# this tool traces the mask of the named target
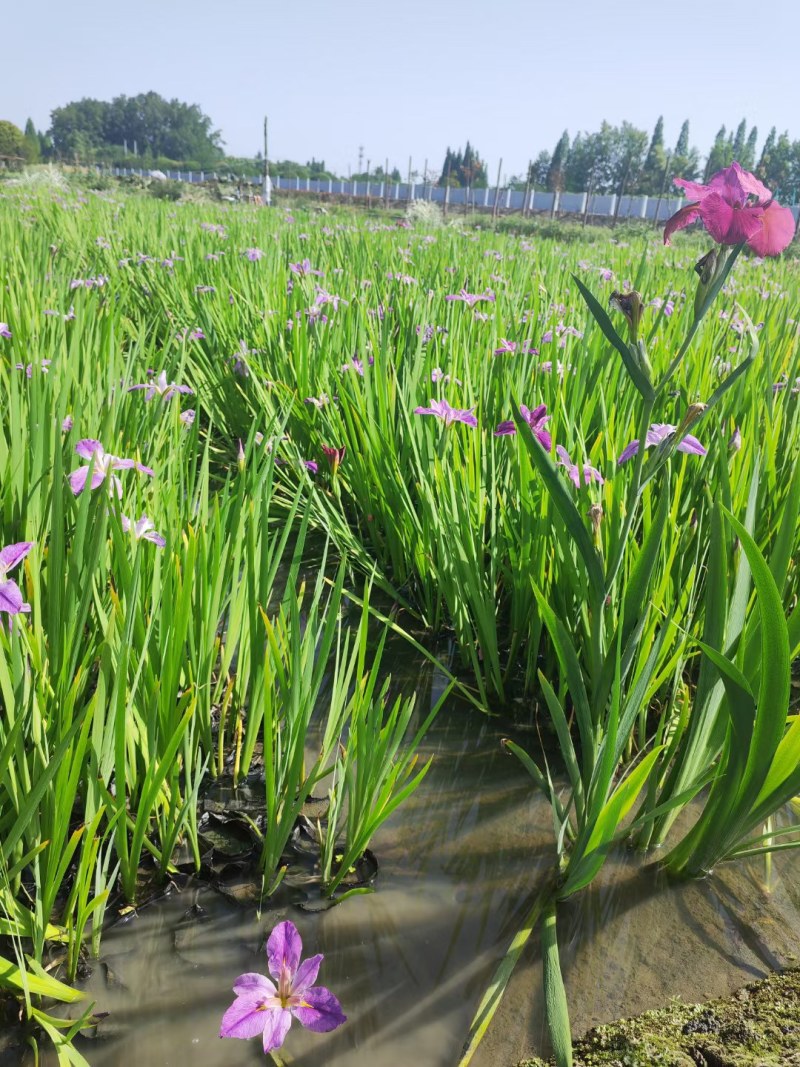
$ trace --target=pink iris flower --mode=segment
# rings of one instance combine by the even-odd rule
[[[770,191],[752,174],[744,170],[737,161],[730,166],[714,174],[707,185],[675,178],[675,184],[684,190],[690,201],[668,220],[664,232],[664,243],[668,244],[673,233],[698,219],[716,242],[725,245],[745,244],[759,256],[776,256],[787,247],[794,236],[795,224],[791,209],[776,204]]]
[[[105,452],[100,442],[94,439],[82,439],[75,447],[76,453],[91,464],[92,473],[90,490],[98,489],[108,478],[110,490],[120,499],[122,495],[122,487],[120,479],[112,472],[127,469],[135,469],[150,476],[154,474],[153,470],[134,460],[117,457]],[[78,468],[69,475],[70,487],[76,496],[85,488],[90,468],[88,464]]]
[[[445,400],[431,400],[429,407],[418,407],[413,410],[415,414],[436,416],[445,422],[445,426],[449,426],[454,422],[462,422],[473,427],[477,427],[477,420],[473,413],[474,409],[460,409],[454,408]]]
[[[10,616],[30,611],[30,605],[24,602],[21,591],[14,581],[6,577],[8,571],[16,567],[28,553],[32,547],[34,543],[26,542],[9,545],[0,550],[0,612],[5,612]]]
[[[557,465],[565,467],[568,476],[576,488],[580,488],[581,479],[586,486],[593,482],[603,484],[604,480],[599,471],[587,462],[581,466],[573,463],[566,449],[558,444],[556,451],[558,457]]]
[[[552,446],[552,439],[550,433],[544,428],[551,417],[546,414],[546,405],[542,404],[531,410],[526,405],[520,405],[520,413],[530,427],[534,435],[545,450],[549,452]],[[516,435],[516,426],[513,420],[509,420],[500,423],[495,431],[494,436]]]
[[[645,447],[654,447],[669,439],[676,431],[676,426],[671,424],[652,424],[646,434]],[[689,454],[703,456],[707,455],[707,450],[696,437],[687,433],[677,445],[677,450]],[[634,439],[626,447],[618,458],[617,465],[622,465],[638,453],[639,447],[639,439]]]
[[[320,954],[301,962],[302,940],[293,922],[284,921],[274,928],[267,942],[268,971],[274,981],[258,973],[246,973],[238,977],[233,987],[237,999],[223,1015],[219,1037],[249,1039],[261,1034],[264,1050],[267,1054],[281,1047],[295,1018],[307,1029],[316,1032],[330,1032],[347,1021],[338,999],[325,987],[313,985],[324,957]]]

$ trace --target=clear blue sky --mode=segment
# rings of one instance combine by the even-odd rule
[[[151,90],[199,105],[222,132],[229,154],[253,155],[260,147],[263,114],[270,117],[270,157],[306,161],[313,155],[341,174],[357,166],[359,144],[373,167],[388,160],[405,174],[410,156],[420,171],[425,159],[438,170],[447,146],[459,147],[469,138],[488,164],[492,179],[501,156],[504,174],[520,173],[541,148],[551,149],[565,127],[574,133],[627,119],[650,132],[659,113],[664,113],[666,144],[673,145],[683,118],[690,118],[692,142],[705,154],[719,125],[735,126],[743,116],[759,127],[759,146],[772,124],[800,139],[796,58],[800,42],[800,2],[788,0],[757,6],[743,0],[698,0],[681,6],[650,0],[617,4],[571,0],[545,4],[539,0],[373,0],[138,0],[8,1],[3,14],[3,51],[0,69],[0,115],[22,126],[30,115],[39,129],[47,128],[51,109],[86,96],[104,99]]]

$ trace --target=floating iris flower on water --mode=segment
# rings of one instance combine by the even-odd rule
[[[546,405],[542,404],[531,410],[526,405],[520,405],[520,413],[530,427],[535,436],[545,450],[549,452],[552,446],[552,439],[550,434],[544,427],[551,417],[546,414]],[[499,424],[493,435],[497,436],[516,435],[516,426],[513,420],[507,420]]]
[[[190,394],[194,391],[190,387],[167,382],[166,372],[162,370],[156,378],[147,383],[133,385],[129,387],[127,391],[145,390],[145,401],[149,401],[157,395],[166,401],[179,394]]]
[[[325,987],[313,985],[324,957],[320,954],[301,962],[302,942],[294,923],[285,920],[274,928],[267,942],[268,970],[275,982],[258,973],[247,973],[238,977],[233,987],[237,998],[223,1016],[219,1037],[249,1039],[261,1034],[265,1054],[281,1047],[295,1018],[306,1028],[315,1032],[330,1032],[346,1021],[338,999]]]
[[[784,250],[792,240],[795,230],[794,216],[789,208],[779,206],[774,200],[771,192],[752,174],[744,170],[735,160],[730,166],[714,174],[706,185],[677,178],[674,183],[685,191],[691,202],[684,206],[669,219],[664,230],[664,242],[669,245],[671,234],[699,219],[712,238],[720,245],[734,245],[744,242],[760,256],[774,256]]]
[[[33,546],[33,542],[23,542],[10,545],[0,550],[0,611],[12,615],[30,611],[30,605],[24,602],[21,591],[14,581],[6,577],[8,571],[16,567],[28,553]]]
[[[122,487],[120,479],[111,472],[126,469],[135,469],[150,476],[155,473],[152,469],[131,459],[121,458],[105,452],[101,443],[94,439],[83,439],[74,447],[77,454],[92,464],[91,491],[99,488],[108,477],[109,489],[118,497],[122,497]],[[90,466],[86,465],[78,468],[69,475],[70,487],[76,496],[85,488]]]
[[[558,445],[556,451],[558,457],[557,465],[564,467],[568,476],[576,487],[580,489],[581,479],[585,485],[596,482],[603,485],[604,480],[599,471],[588,463],[582,465],[574,464],[564,446]]]
[[[447,427],[454,422],[462,422],[473,427],[477,427],[477,420],[473,413],[474,409],[460,409],[454,408],[445,400],[431,400],[429,407],[418,407],[413,410],[415,414],[436,416],[444,421]]]
[[[674,434],[677,427],[671,424],[652,424],[647,432],[645,440],[645,447],[657,446]],[[703,456],[707,455],[707,450],[694,435],[686,434],[677,446],[677,450],[685,453]],[[639,439],[634,439],[628,444],[619,457],[617,462],[620,466],[637,454],[639,450]]]

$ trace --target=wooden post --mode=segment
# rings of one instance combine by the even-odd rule
[[[522,206],[522,217],[525,218],[528,212],[528,203],[530,195],[532,179],[532,163],[529,159],[527,174],[526,184]]]
[[[265,115],[263,132],[264,140],[264,161],[262,182],[263,186],[263,203],[266,207],[271,205],[271,183],[269,174],[268,155],[268,120]]]
[[[627,181],[630,169],[630,158],[626,162],[626,167],[621,180],[619,191],[614,207],[614,210],[612,218],[612,229],[615,228],[617,222],[622,198],[624,194],[625,185]]]
[[[496,219],[498,211],[498,206],[499,190],[501,177],[502,163],[503,161],[501,156],[498,166],[498,169],[492,213],[493,222]]]
[[[582,225],[585,230],[589,214],[590,206],[593,195],[593,179],[590,179],[589,189],[588,190],[586,196]]]
[[[654,218],[654,228],[658,228],[658,219],[661,203],[666,186],[668,178],[671,160],[671,152],[667,153],[665,168],[660,189],[658,196]]]

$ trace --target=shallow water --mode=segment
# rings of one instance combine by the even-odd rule
[[[306,954],[325,953],[319,982],[335,991],[349,1017],[347,1025],[330,1035],[308,1034],[295,1023],[284,1049],[297,1067],[452,1067],[489,978],[552,861],[551,813],[516,760],[500,749],[509,726],[453,706],[442,712],[422,748],[435,761],[419,792],[396,813],[372,843],[380,865],[375,894],[356,897],[322,914],[309,914],[290,906],[257,914],[196,883],[153,904],[105,933],[101,959],[85,986],[98,1011],[110,1012],[96,1039],[79,1046],[93,1067],[121,1067],[136,1063],[162,1067],[234,1067],[265,1062],[259,1041],[219,1040],[219,1021],[233,997],[229,987],[240,972],[265,969],[264,936],[276,922],[291,917],[303,936]],[[661,1005],[671,996],[694,1000],[720,995],[800,956],[800,859],[776,859],[771,893],[762,887],[763,864],[732,866],[703,882],[668,887],[625,853],[610,860],[597,884],[561,909],[559,923],[563,963],[575,1034],[592,1025]],[[475,1067],[511,1067],[523,1054],[546,1051],[537,945],[524,954],[498,1014],[474,1062]]]

